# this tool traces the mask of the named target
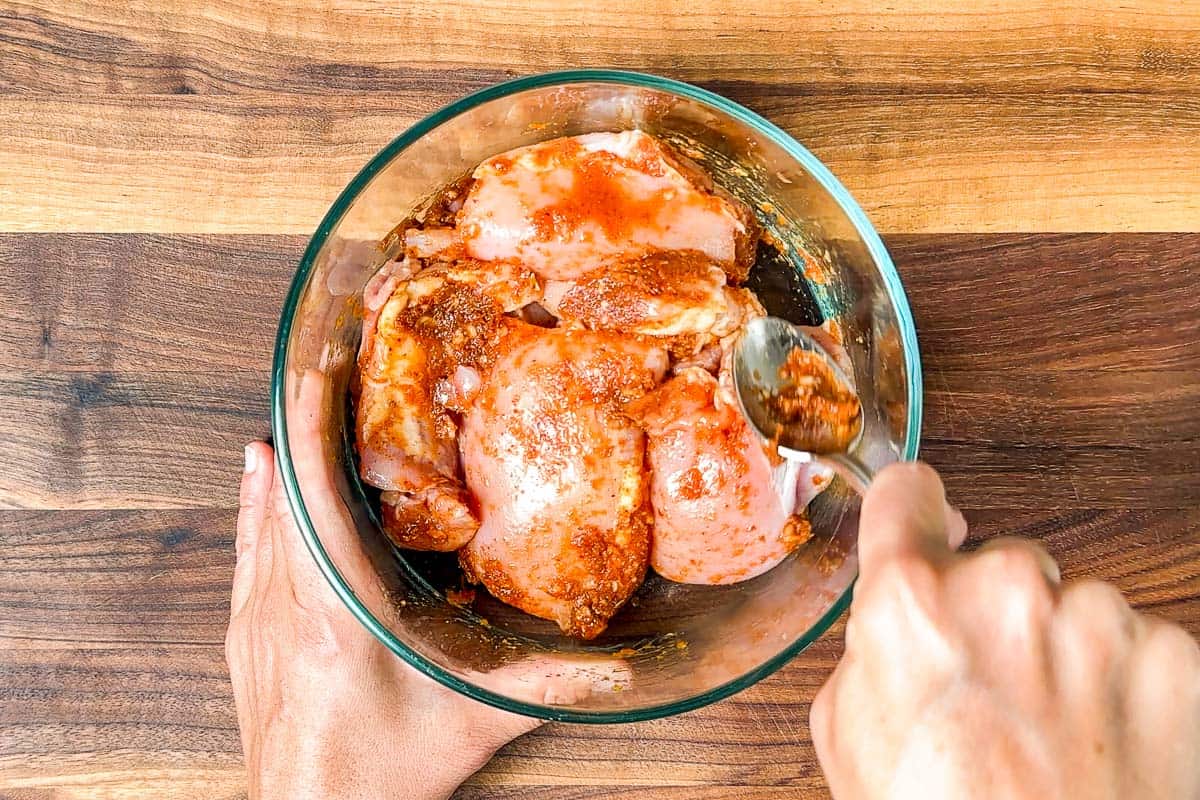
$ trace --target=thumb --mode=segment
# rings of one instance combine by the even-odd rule
[[[961,543],[966,533],[966,524],[959,512],[948,505],[941,480],[936,471],[923,462],[892,464],[877,475],[863,501],[859,525],[859,551],[860,573],[865,577],[890,559],[906,553],[936,557],[940,554],[948,554]]]
[[[239,507],[235,545],[236,563],[232,584],[231,617],[241,613],[251,595],[256,578],[256,563],[263,560],[261,550],[270,547],[269,534],[263,533],[268,525],[270,494],[274,471],[272,449],[263,442],[251,442],[245,447],[245,465],[239,495]]]

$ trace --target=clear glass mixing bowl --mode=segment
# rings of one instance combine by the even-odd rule
[[[273,433],[289,500],[307,545],[335,592],[370,632],[406,662],[457,691],[499,707],[541,718],[585,722],[629,722],[690,710],[735,693],[773,672],[811,643],[846,609],[856,571],[857,498],[837,482],[810,507],[814,537],[779,566],[754,580],[721,588],[673,584],[652,574],[600,638],[586,643],[562,636],[554,625],[505,607],[480,589],[473,603],[461,591],[452,556],[403,552],[392,547],[378,525],[371,496],[355,474],[347,390],[360,335],[362,288],[395,246],[390,231],[431,195],[493,154],[549,138],[595,131],[640,128],[670,141],[755,209],[778,248],[764,251],[753,280],[769,311],[801,323],[834,318],[842,328],[866,414],[862,459],[875,468],[917,455],[921,416],[921,375],[914,327],[900,280],[880,239],[855,201],[815,157],[775,125],[727,99],[688,85],[653,76],[612,71],[575,71],[524,78],[480,91],[422,120],[386,147],[350,182],[321,223],[306,250],[286,300],[276,344],[272,391]]]

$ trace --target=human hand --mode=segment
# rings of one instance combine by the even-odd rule
[[[1181,628],[1134,612],[1112,586],[1091,580],[1060,586],[1058,567],[1041,546],[1027,540],[1003,539],[989,542],[972,555],[953,552],[966,536],[966,522],[946,504],[939,476],[925,465],[897,465],[880,472],[863,503],[859,545],[860,573],[847,626],[845,656],[812,705],[811,729],[819,758],[836,800],[1002,798],[1198,798],[1200,788],[1200,648]]]
[[[274,469],[272,449],[260,441],[247,446],[247,471],[242,480],[237,540],[237,560],[226,649],[249,780],[250,798],[443,798],[487,762],[499,747],[537,726],[539,721],[485,706],[444,687],[404,663],[377,641],[343,606],[318,571],[297,530]]]
[[[226,648],[252,799],[355,798],[445,798],[507,742],[539,725],[537,720],[495,709],[453,692],[409,667],[378,642],[343,606],[316,567],[295,524],[268,445],[258,442],[248,445],[240,495],[235,570]],[[355,585],[368,594],[382,591],[369,580],[370,568],[356,541],[348,515],[335,497],[321,452],[316,420],[321,404],[320,380],[306,379],[288,420],[293,442],[292,461],[305,489],[306,506],[341,567],[359,573]]]

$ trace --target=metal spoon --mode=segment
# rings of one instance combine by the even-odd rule
[[[848,391],[852,385],[843,371],[826,351],[809,336],[787,321],[772,317],[753,319],[744,329],[734,348],[733,359],[733,382],[743,414],[762,437],[777,444],[779,455],[790,461],[822,464],[832,469],[860,494],[865,494],[874,473],[850,453],[862,439],[863,428],[860,410],[857,424],[849,436],[832,430],[818,430],[781,421],[771,400],[788,387],[781,373],[790,353],[798,349],[812,353],[821,358],[832,374]]]

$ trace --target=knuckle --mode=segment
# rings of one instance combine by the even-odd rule
[[[1023,540],[996,540],[995,544],[980,550],[972,557],[976,567],[987,575],[1008,585],[1025,589],[1041,587],[1048,588],[1047,584],[1046,563],[1050,561],[1049,555],[1037,544]]]
[[[930,586],[936,582],[936,570],[929,560],[915,553],[900,553],[890,558],[886,563],[881,565],[866,582],[869,588],[884,594],[903,593],[907,594]]]
[[[256,507],[257,498],[253,491],[253,486],[251,482],[248,478],[244,478],[239,487],[238,501],[239,513],[239,523]]]
[[[881,626],[886,629],[900,625],[912,615],[920,615],[931,620],[936,617],[937,600],[940,584],[938,569],[926,559],[915,554],[903,553],[891,558],[877,569],[856,588],[851,617],[855,630],[852,638],[856,640],[879,632]]]
[[[1071,584],[1064,589],[1061,602],[1066,611],[1088,618],[1094,618],[1097,614],[1114,615],[1127,615],[1133,612],[1117,588],[1108,583],[1093,579],[1088,579]]]
[[[844,637],[844,655],[855,653],[862,645],[862,634],[859,628],[859,623],[857,615],[860,611],[856,608],[848,616],[846,621]]]
[[[315,663],[324,664],[340,663],[356,651],[354,631],[322,614],[306,614],[296,625],[295,634],[299,651],[312,659]]]
[[[890,464],[881,472],[879,477],[909,481],[918,480],[940,479],[934,469],[923,461],[905,461]]]
[[[271,506],[270,517],[273,524],[278,527],[279,532],[288,532],[295,525],[291,511],[285,504],[275,503]]]
[[[1108,674],[1134,644],[1137,618],[1116,588],[1101,581],[1090,579],[1070,584],[1063,590],[1055,623],[1059,643],[1080,663],[1086,664],[1095,674]]]
[[[941,480],[936,470],[928,464],[922,461],[904,462],[904,467],[909,474],[914,477],[924,479],[935,479],[939,481]]]
[[[1175,670],[1200,670],[1200,646],[1183,628],[1171,623],[1155,620],[1148,629],[1146,647],[1153,655],[1156,661]]]
[[[979,622],[981,629],[994,635],[1031,643],[1039,640],[1053,620],[1056,606],[1056,589],[1047,575],[1038,550],[1026,542],[1013,540],[982,549],[957,564],[953,578],[955,597],[988,615]]]

